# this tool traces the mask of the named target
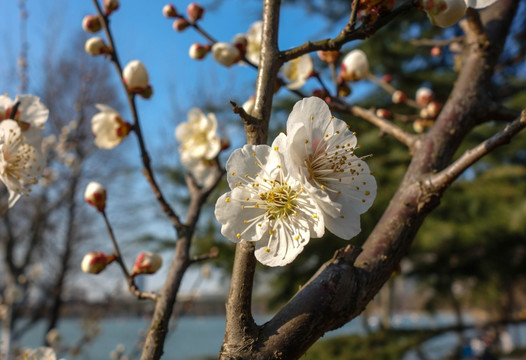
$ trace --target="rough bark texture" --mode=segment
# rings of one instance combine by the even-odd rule
[[[248,298],[251,293],[244,293],[239,289],[251,290],[251,286],[235,283],[244,279],[234,274],[232,287],[239,290],[231,293],[227,310],[227,328],[220,359],[299,359],[309,347],[327,331],[340,327],[360,314],[385,283],[408,250],[420,226],[426,217],[438,204],[440,197],[454,179],[439,186],[432,186],[426,179],[447,167],[463,139],[479,121],[482,114],[486,111],[487,95],[493,71],[509,29],[518,1],[501,0],[482,16],[482,23],[486,28],[485,34],[479,26],[476,13],[468,13],[467,42],[472,44],[465,52],[462,70],[445,106],[431,131],[414,141],[414,155],[403,181],[382,217],[365,243],[361,252],[350,247],[341,250],[317,272],[305,286],[268,322],[260,326],[243,326],[251,316],[248,308],[236,308],[229,303]],[[267,0],[264,7],[280,5]],[[244,268],[236,259],[235,270]],[[237,331],[239,336],[232,335]]]

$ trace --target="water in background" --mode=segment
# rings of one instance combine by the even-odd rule
[[[197,360],[205,357],[216,358],[223,339],[225,324],[224,316],[207,316],[205,317],[184,317],[179,319],[176,331],[168,334],[164,350],[163,360]],[[101,333],[93,342],[85,347],[79,356],[74,357],[70,354],[58,354],[68,360],[78,359],[83,360],[95,360],[110,359],[110,353],[120,344],[124,345],[126,349],[125,354],[130,354],[139,336],[140,331],[146,330],[149,325],[149,320],[140,318],[105,318],[100,321]],[[454,316],[447,314],[433,316],[417,314],[399,314],[392,317],[392,325],[399,328],[416,327],[430,328],[445,326],[453,324]],[[425,343],[422,348],[430,359],[440,359],[451,353],[458,340],[454,333],[447,333]],[[66,318],[61,320],[59,330],[64,344],[71,345],[81,337],[81,320],[73,318]],[[19,343],[23,347],[35,348],[41,346],[44,332],[44,323],[39,323],[24,335]],[[345,335],[365,333],[360,319],[358,318],[339,329],[327,333],[323,338]],[[509,331],[516,345],[526,344],[526,325],[509,327]],[[378,324],[378,317],[369,317],[370,323],[374,329]],[[404,360],[417,359],[416,354],[409,352]],[[269,318],[259,317],[255,321],[260,324]],[[140,351],[135,358],[140,358]],[[474,332],[466,332],[468,336]]]

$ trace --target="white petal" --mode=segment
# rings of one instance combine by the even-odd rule
[[[477,9],[484,8],[489,6],[493,4],[499,0],[466,0],[466,5],[469,7]]]
[[[43,125],[47,120],[49,115],[49,111],[46,106],[41,103],[39,97],[31,95],[22,95],[17,98],[21,102],[18,109],[20,112],[20,121],[26,122],[39,127]]]
[[[343,239],[348,240],[357,235],[361,231],[360,222],[360,214],[356,212],[354,208],[349,206],[343,206],[340,215],[336,217],[326,216],[324,220],[325,220],[325,225],[330,232],[339,237]]]
[[[230,156],[226,164],[227,174],[227,180],[231,189],[235,188],[237,183],[240,181],[240,177],[247,175],[254,178],[258,174],[261,172],[261,166],[266,163],[271,148],[267,145],[245,145],[240,149],[236,149]],[[258,158],[263,164],[259,164]]]
[[[315,97],[308,97],[296,103],[287,121],[287,134],[291,135],[289,130],[293,128],[296,123],[302,123],[306,128],[306,133],[311,134],[311,138],[308,140],[315,139],[320,139],[327,133],[333,134],[333,126],[330,121],[332,115],[327,104],[322,99]]]

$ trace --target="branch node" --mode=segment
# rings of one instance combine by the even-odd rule
[[[243,107],[237,105],[237,103],[233,101],[230,101],[231,106],[232,104],[233,109],[232,109],[235,114],[238,114],[246,125],[254,125],[258,123],[259,119],[248,114],[243,108]]]

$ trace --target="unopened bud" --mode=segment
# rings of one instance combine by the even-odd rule
[[[396,104],[399,104],[405,102],[407,99],[407,97],[403,91],[397,90],[392,95],[392,102]]]
[[[435,46],[431,48],[430,52],[433,57],[437,57],[442,55],[443,52],[441,47],[437,46]]]
[[[190,3],[187,7],[186,11],[188,16],[188,18],[191,23],[195,23],[197,21],[202,18],[204,12],[204,8],[200,5],[194,2],[195,3]]]
[[[356,49],[348,53],[344,58],[341,65],[341,69],[340,76],[343,80],[348,81],[357,81],[362,79],[369,74],[369,66],[367,56],[362,50]]]
[[[376,110],[376,116],[387,119],[391,119],[393,115],[390,111],[386,109],[381,108]]]
[[[97,15],[87,15],[83,18],[82,25],[83,30],[89,33],[94,33],[100,31],[102,27],[102,23],[100,17]]]
[[[119,8],[120,4],[118,0],[103,0],[103,10],[106,15],[108,15],[110,14]]]
[[[115,256],[113,255],[108,256],[102,252],[98,251],[93,251],[85,255],[81,263],[81,268],[83,272],[88,273],[97,274],[103,271],[107,266],[110,263],[115,259]]]
[[[381,77],[381,80],[387,83],[391,83],[392,81],[392,76],[388,74],[386,74]]]
[[[336,51],[323,51],[321,50],[317,52],[318,57],[323,61],[327,63],[334,63],[339,59],[340,55],[340,51],[334,50]]]
[[[124,82],[127,88],[130,93],[140,93],[149,87],[149,77],[146,68],[143,63],[138,60],[133,60],[128,63],[124,69],[122,74]]]
[[[141,274],[152,274],[156,272],[162,265],[162,257],[156,254],[149,252],[142,252],[136,259],[132,272],[131,276],[135,276]]]
[[[220,141],[221,147],[221,151],[228,150],[226,149],[230,148],[231,144],[230,140],[227,138],[222,138]]]
[[[185,30],[190,24],[186,19],[182,18],[177,18],[173,23],[173,29],[180,32],[181,31]]]
[[[89,54],[95,56],[101,55],[103,54],[107,54],[111,52],[111,49],[105,44],[104,40],[100,37],[93,37],[89,39],[88,39],[85,44],[85,51]]]
[[[247,114],[252,115],[255,105],[255,98],[256,97],[252,96],[242,105],[242,107],[245,111]]]
[[[432,101],[434,96],[434,92],[430,89],[426,87],[420,87],[416,92],[415,99],[418,105],[422,107],[426,106],[428,104]]]
[[[168,4],[164,6],[162,10],[163,15],[168,18],[173,18],[177,16],[178,14],[176,9],[174,5],[172,4]]]
[[[238,62],[241,58],[241,54],[239,50],[233,45],[228,43],[223,42],[219,42],[212,46],[212,53],[215,60],[219,63],[227,67],[228,67]]]
[[[442,108],[442,105],[434,100],[427,105],[425,109],[427,112],[428,117],[434,119],[438,116]]]
[[[199,60],[204,59],[211,49],[211,47],[209,44],[205,44],[193,43],[190,48],[189,50],[189,54],[190,58],[197,60]]]
[[[432,119],[416,119],[413,123],[413,128],[416,133],[422,133],[434,125],[434,120]]]
[[[87,185],[84,196],[86,202],[93,206],[99,211],[104,211],[106,203],[107,193],[105,188],[100,184],[96,182],[91,182]]]
[[[248,40],[245,34],[239,33],[234,36],[231,42],[242,54],[245,54],[247,49],[248,44]]]

